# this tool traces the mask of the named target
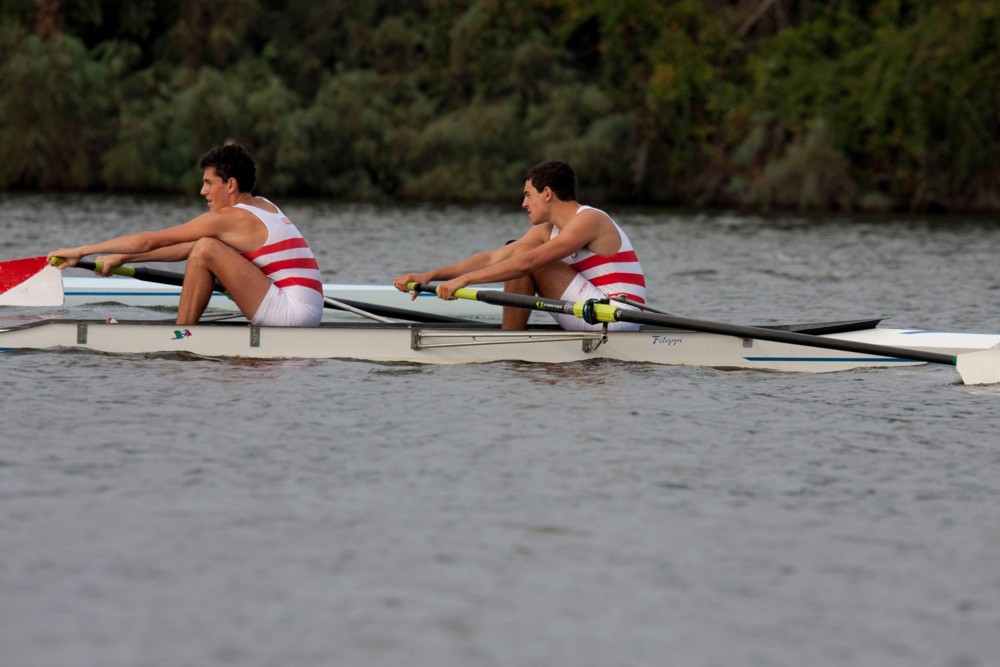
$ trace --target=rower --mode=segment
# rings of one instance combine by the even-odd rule
[[[162,230],[142,232],[118,237],[99,243],[55,250],[48,257],[63,258],[59,269],[75,266],[81,258],[94,254],[104,254],[98,260],[105,276],[126,262],[187,261],[178,310],[177,324],[196,324],[203,313],[218,281],[252,324],[259,326],[318,326],[321,320],[324,306],[323,284],[316,260],[304,238],[284,213],[270,200],[252,194],[256,179],[256,166],[250,153],[240,144],[228,144],[207,152],[199,162],[204,174],[201,193],[206,199],[209,211],[186,223]]]
[[[522,205],[532,226],[518,240],[495,249],[478,253],[458,262],[429,271],[408,273],[394,279],[396,289],[407,292],[409,284],[445,280],[437,288],[438,297],[453,300],[455,291],[468,285],[503,281],[505,292],[574,301],[599,300],[622,295],[640,304],[646,301],[644,274],[629,238],[618,224],[605,212],[576,202],[577,177],[572,168],[564,162],[546,161],[529,168],[523,175],[524,188]],[[525,329],[531,310],[505,306],[503,313],[503,329]],[[551,313],[562,328],[578,330],[600,329],[602,325],[589,323],[564,313]],[[617,322],[608,326],[613,330],[633,330],[639,326],[628,322]]]

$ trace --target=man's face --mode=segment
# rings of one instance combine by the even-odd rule
[[[524,198],[521,206],[526,210],[530,221],[534,225],[541,224],[548,221],[549,202],[551,198],[550,189],[546,187],[540,192],[534,187],[530,180],[526,180],[524,187]]]
[[[227,181],[223,181],[221,177],[216,173],[215,167],[209,166],[204,170],[203,183],[200,194],[205,197],[210,211],[216,211],[219,209],[230,205],[230,181],[236,182],[232,178]]]

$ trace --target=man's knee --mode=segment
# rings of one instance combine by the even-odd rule
[[[554,265],[559,265],[566,266],[561,261],[557,261],[552,264],[541,267],[532,271],[523,277],[535,280],[540,275],[542,275]],[[532,251],[534,248],[526,245],[514,243],[510,243],[511,252],[511,256],[515,256]]]
[[[188,257],[188,262],[206,262],[218,256],[224,249],[230,247],[217,239],[208,237],[204,237],[195,242]]]
[[[561,260],[557,260],[536,270],[532,275],[537,287],[538,294],[551,298],[561,298],[566,289],[578,274],[574,269]]]

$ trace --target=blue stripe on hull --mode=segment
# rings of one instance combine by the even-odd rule
[[[914,360],[902,358],[855,357],[836,358],[832,357],[813,358],[803,357],[744,357],[745,361],[758,362],[833,362],[842,363],[846,362],[855,363],[884,363],[889,362],[912,363],[919,363]]]

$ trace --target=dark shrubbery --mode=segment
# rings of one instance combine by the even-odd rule
[[[541,159],[565,159],[578,167],[584,198],[680,205],[819,209],[1000,210],[1000,14],[997,3],[974,0],[829,0],[593,0],[375,0],[367,4],[338,0],[238,0],[207,9],[204,3],[22,0],[3,3],[0,20],[0,189],[189,191],[198,187],[197,158],[205,149],[232,138],[249,145],[261,163],[261,191],[349,199],[483,200],[516,197],[522,168]]]

